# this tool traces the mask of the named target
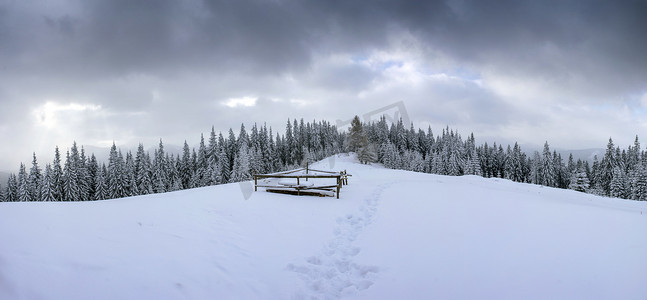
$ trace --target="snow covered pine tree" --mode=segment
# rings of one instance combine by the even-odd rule
[[[368,138],[366,134],[363,130],[362,125],[358,116],[356,115],[351,122],[351,126],[348,139],[348,146],[350,151],[355,151],[357,154],[357,156],[361,163],[366,164],[371,162],[375,162],[377,158],[377,149],[373,144],[369,143]]]

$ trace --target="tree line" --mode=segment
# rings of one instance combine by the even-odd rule
[[[134,154],[130,150],[124,154],[113,144],[110,150],[108,162],[99,163],[93,154],[88,155],[74,143],[63,159],[57,146],[54,161],[41,168],[34,153],[30,169],[21,162],[18,174],[11,174],[4,188],[0,186],[0,201],[80,201],[110,199],[172,191],[249,180],[256,173],[268,173],[297,168],[306,160],[316,161],[337,153],[355,151],[362,163],[378,162],[389,168],[454,176],[469,175],[504,178],[514,181],[574,190],[606,196],[647,201],[647,154],[642,150],[637,136],[633,145],[624,150],[615,145],[610,137],[603,158],[594,157],[592,164],[585,160],[574,160],[572,154],[565,160],[545,142],[542,152],[534,151],[528,156],[516,142],[513,146],[477,144],[473,133],[464,140],[460,134],[447,127],[435,136],[430,127],[426,130],[416,129],[412,123],[408,130],[401,119],[394,123],[388,123],[383,115],[378,121],[362,123],[356,115],[347,134],[326,121],[314,122],[288,120],[284,134],[273,135],[271,127],[253,125],[249,133],[242,123],[238,136],[230,127],[227,138],[212,128],[207,142],[202,134],[198,148],[190,148],[185,141],[181,155],[166,153],[162,140],[151,155],[141,143]]]
[[[414,128],[413,123],[408,130],[400,118],[398,122],[388,124],[383,115],[378,122],[361,123],[357,116],[348,136],[350,149],[357,152],[360,162],[379,162],[388,168],[455,176],[468,175],[503,178],[518,182],[537,184],[552,187],[575,190],[598,195],[645,201],[647,197],[647,154],[641,149],[637,135],[634,144],[622,150],[609,139],[604,156],[600,158],[596,155],[591,163],[579,159],[575,161],[571,153],[565,161],[557,151],[551,151],[547,141],[544,145],[542,151],[534,151],[528,156],[517,143],[505,146],[485,143],[477,146],[473,132],[465,139],[448,127],[442,130],[441,135],[434,135],[430,127],[426,131]]]
[[[182,153],[174,155],[165,151],[162,139],[152,155],[140,143],[135,153],[131,151],[124,153],[113,144],[110,150],[108,162],[98,162],[94,154],[89,155],[75,143],[66,151],[64,159],[58,147],[54,151],[54,160],[41,168],[34,152],[31,168],[21,163],[17,174],[10,174],[5,187],[0,187],[0,201],[82,201],[110,199],[172,191],[247,180],[251,179],[253,173],[267,173],[295,168],[307,160],[319,160],[342,151],[346,133],[340,133],[335,126],[326,121],[300,122],[296,120],[287,122],[285,133],[273,135],[271,127],[254,125],[248,133],[243,123],[237,136],[230,127],[227,138],[212,128],[207,142],[202,134],[198,148],[190,148],[185,140]]]

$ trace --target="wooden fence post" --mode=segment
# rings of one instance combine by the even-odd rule
[[[340,191],[341,181],[340,177],[337,177],[337,199],[339,199],[339,195]]]

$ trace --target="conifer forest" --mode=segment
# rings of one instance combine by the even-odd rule
[[[469,175],[502,178],[514,181],[572,190],[605,196],[645,201],[647,197],[647,154],[641,148],[637,136],[634,143],[625,149],[616,146],[610,137],[603,157],[594,157],[593,161],[574,160],[572,155],[565,159],[545,143],[542,152],[525,153],[519,145],[483,144],[477,145],[474,135],[470,134],[465,138],[448,127],[435,135],[431,128],[417,130],[412,123],[407,130],[401,118],[397,123],[389,123],[383,115],[378,121],[363,123],[356,116],[347,132],[326,121],[288,120],[284,134],[273,133],[271,128],[254,124],[248,132],[243,123],[237,134],[230,128],[226,137],[212,128],[207,140],[202,134],[198,147],[191,148],[185,141],[182,153],[174,154],[166,152],[162,139],[151,154],[140,144],[135,152],[122,152],[114,143],[110,150],[108,161],[102,163],[75,143],[67,150],[54,149],[54,160],[46,163],[39,162],[34,152],[31,164],[20,163],[18,174],[10,174],[7,182],[0,186],[0,201],[10,202],[37,201],[85,201],[110,199],[180,190],[250,180],[253,174],[269,173],[296,168],[308,161],[316,161],[338,153],[355,152],[362,163],[381,163],[387,168],[454,176]]]

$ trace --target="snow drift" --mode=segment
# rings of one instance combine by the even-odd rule
[[[571,191],[470,176],[450,177],[393,170],[358,164],[352,156],[339,155],[316,163],[314,168],[339,171],[345,169],[353,176],[342,190],[341,199],[295,196],[255,192],[250,182],[223,185],[170,193],[96,202],[56,203],[0,203],[0,299],[416,299],[495,298],[499,299],[570,298],[645,299],[647,295],[647,202],[604,198]]]

